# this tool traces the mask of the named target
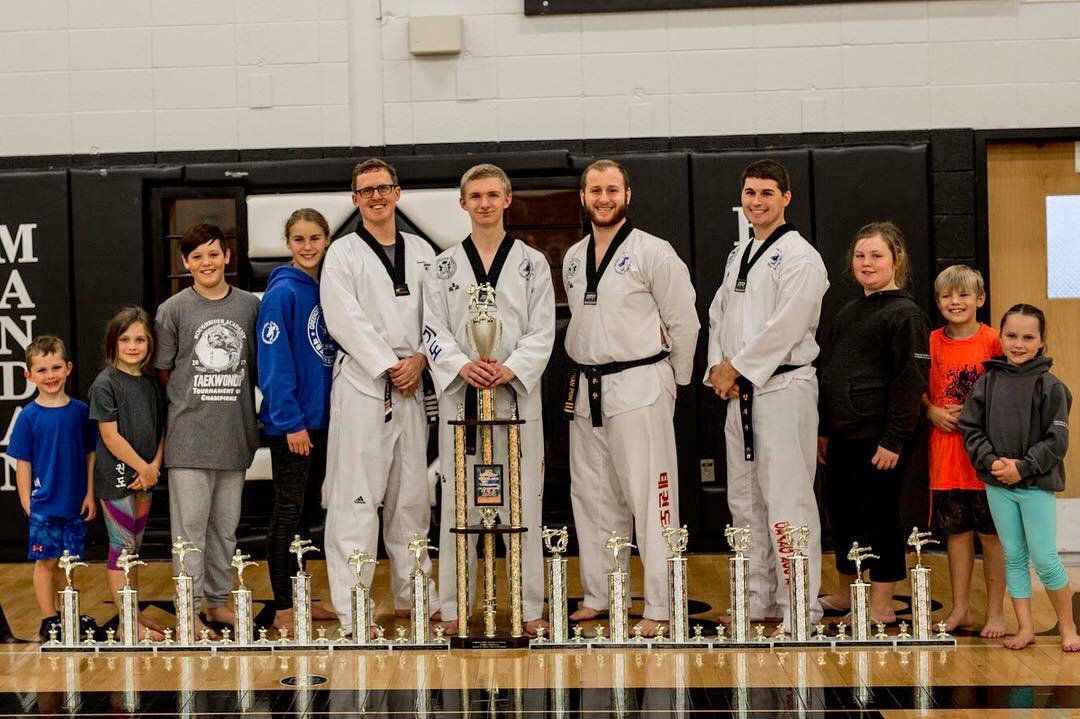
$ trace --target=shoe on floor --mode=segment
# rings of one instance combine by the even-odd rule
[[[44,643],[50,641],[49,630],[55,627],[56,634],[55,635],[57,641],[61,640],[61,622],[58,616],[55,615],[42,620],[39,632],[40,640]]]

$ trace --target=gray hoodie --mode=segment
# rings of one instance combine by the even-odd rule
[[[958,423],[965,439],[965,447],[980,480],[990,485],[1005,486],[990,473],[990,466],[1001,457],[1017,459],[1021,482],[1014,486],[1023,488],[1036,487],[1050,491],[1061,491],[1065,488],[1064,459],[1068,446],[1068,416],[1071,405],[1071,395],[1067,387],[1049,371],[1053,360],[1041,355],[1021,365],[1010,364],[1004,357],[996,357],[985,362],[986,373],[978,379],[965,403]]]

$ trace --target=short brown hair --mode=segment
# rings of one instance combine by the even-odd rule
[[[469,168],[462,176],[459,187],[460,194],[464,198],[465,187],[470,182],[482,179],[494,178],[501,181],[507,195],[512,194],[512,188],[510,179],[506,172],[501,168],[493,164],[487,163],[482,163]]]
[[[387,162],[379,158],[370,158],[359,163],[353,168],[350,189],[355,190],[355,182],[357,177],[363,174],[380,171],[384,171],[388,173],[394,185],[399,184],[397,170]]]
[[[875,236],[880,236],[892,255],[894,268],[894,280],[898,288],[906,288],[910,273],[910,262],[903,233],[895,223],[886,221],[882,222],[873,222],[865,225],[858,230],[849,248],[847,255],[847,272],[852,273],[853,257],[856,245],[864,239]]]
[[[617,169],[622,176],[624,184],[624,189],[630,189],[631,186],[629,173],[623,165],[612,159],[599,159],[589,164],[582,173],[580,183],[580,188],[583,192],[586,188],[586,179],[588,174],[592,171],[597,171],[601,172],[611,169]]]
[[[180,243],[180,251],[185,260],[195,249],[204,244],[217,241],[223,252],[228,252],[228,247],[224,233],[219,226],[205,223],[200,223],[190,227],[183,233]]]
[[[25,349],[25,363],[28,371],[31,368],[33,357],[43,357],[52,354],[60,354],[62,358],[65,362],[70,361],[66,346],[62,339],[56,336],[48,335],[42,335],[34,338],[31,342]]]
[[[329,240],[331,237],[331,232],[327,221],[321,212],[312,208],[301,208],[294,211],[286,221],[284,231],[285,239],[288,240],[291,228],[296,222],[303,221],[307,221],[317,224]]]
[[[934,289],[935,295],[940,295],[950,291],[963,290],[972,291],[976,296],[985,294],[985,285],[983,277],[979,271],[964,264],[956,264],[946,268],[939,273],[934,282]]]
[[[741,176],[739,188],[741,192],[748,178],[772,180],[776,182],[781,193],[786,193],[790,191],[790,182],[788,172],[782,164],[770,159],[764,159],[752,163],[745,168]]]
[[[107,365],[115,366],[118,355],[118,344],[120,336],[135,324],[142,324],[148,336],[147,353],[139,368],[141,372],[146,373],[153,359],[155,348],[154,329],[153,322],[148,314],[142,307],[130,306],[119,310],[108,323],[106,329],[103,352]]]

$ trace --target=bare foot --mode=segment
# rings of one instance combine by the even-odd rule
[[[458,631],[458,623],[455,619],[450,621],[444,622],[441,625],[444,631],[444,635],[447,636],[456,635]]]
[[[1075,628],[1070,631],[1063,632],[1061,636],[1062,644],[1062,650],[1066,652],[1075,652],[1080,651],[1080,635],[1079,637]]]
[[[1005,636],[1005,625],[1003,616],[988,618],[986,623],[980,631],[980,637],[985,638],[1000,638]]]
[[[546,633],[550,633],[550,624],[542,618],[539,618],[526,622],[523,627],[526,634],[530,636],[536,636],[538,627],[543,627]]]
[[[968,609],[961,609],[954,607],[951,613],[946,619],[946,631],[951,632],[958,628],[965,629],[971,629],[972,623]]]
[[[149,635],[152,641],[156,642],[160,642],[164,640],[163,628],[155,622],[146,618],[140,612],[139,619],[139,624],[144,630],[138,634],[140,639],[144,637],[148,629]]]
[[[311,609],[311,618],[316,621],[336,621],[338,618],[337,613],[318,604],[312,604]]]
[[[582,606],[569,616],[569,620],[572,622],[591,621],[603,617],[607,615],[607,610],[598,610],[586,606]]]
[[[411,617],[411,609],[394,609],[394,616],[397,618],[401,618],[406,619]]]
[[[657,631],[659,627],[664,626],[666,630],[666,622],[661,622],[645,618],[641,620],[635,627],[634,633],[637,634],[637,629],[640,628],[640,635],[649,638],[657,636]]]
[[[163,627],[159,624],[141,613],[139,615],[139,622],[140,626],[147,627],[154,631],[159,632],[163,631]]]
[[[277,629],[286,628],[292,631],[294,623],[294,614],[292,608],[288,609],[282,609],[275,612],[272,628]]]
[[[850,610],[850,597],[844,594],[836,593],[819,597],[819,602],[824,610],[838,612],[845,612]]]
[[[197,614],[194,616],[194,631],[196,638],[201,638],[202,629],[206,629],[209,631],[208,638],[212,640],[216,640],[220,639],[220,635],[214,629],[207,626],[203,623]]]
[[[1029,629],[1022,629],[1010,637],[1005,638],[1003,642],[1003,646],[1010,649],[1017,650],[1022,649],[1035,642],[1035,636],[1033,630]],[[1073,634],[1074,640],[1076,635]]]
[[[208,609],[207,614],[208,618],[218,623],[231,625],[235,624],[235,615],[233,610],[226,606],[219,606]]]

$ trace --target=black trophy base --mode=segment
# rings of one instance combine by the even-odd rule
[[[500,635],[495,637],[475,636],[450,636],[450,649],[524,649],[529,647],[530,641],[529,636],[513,637]]]

